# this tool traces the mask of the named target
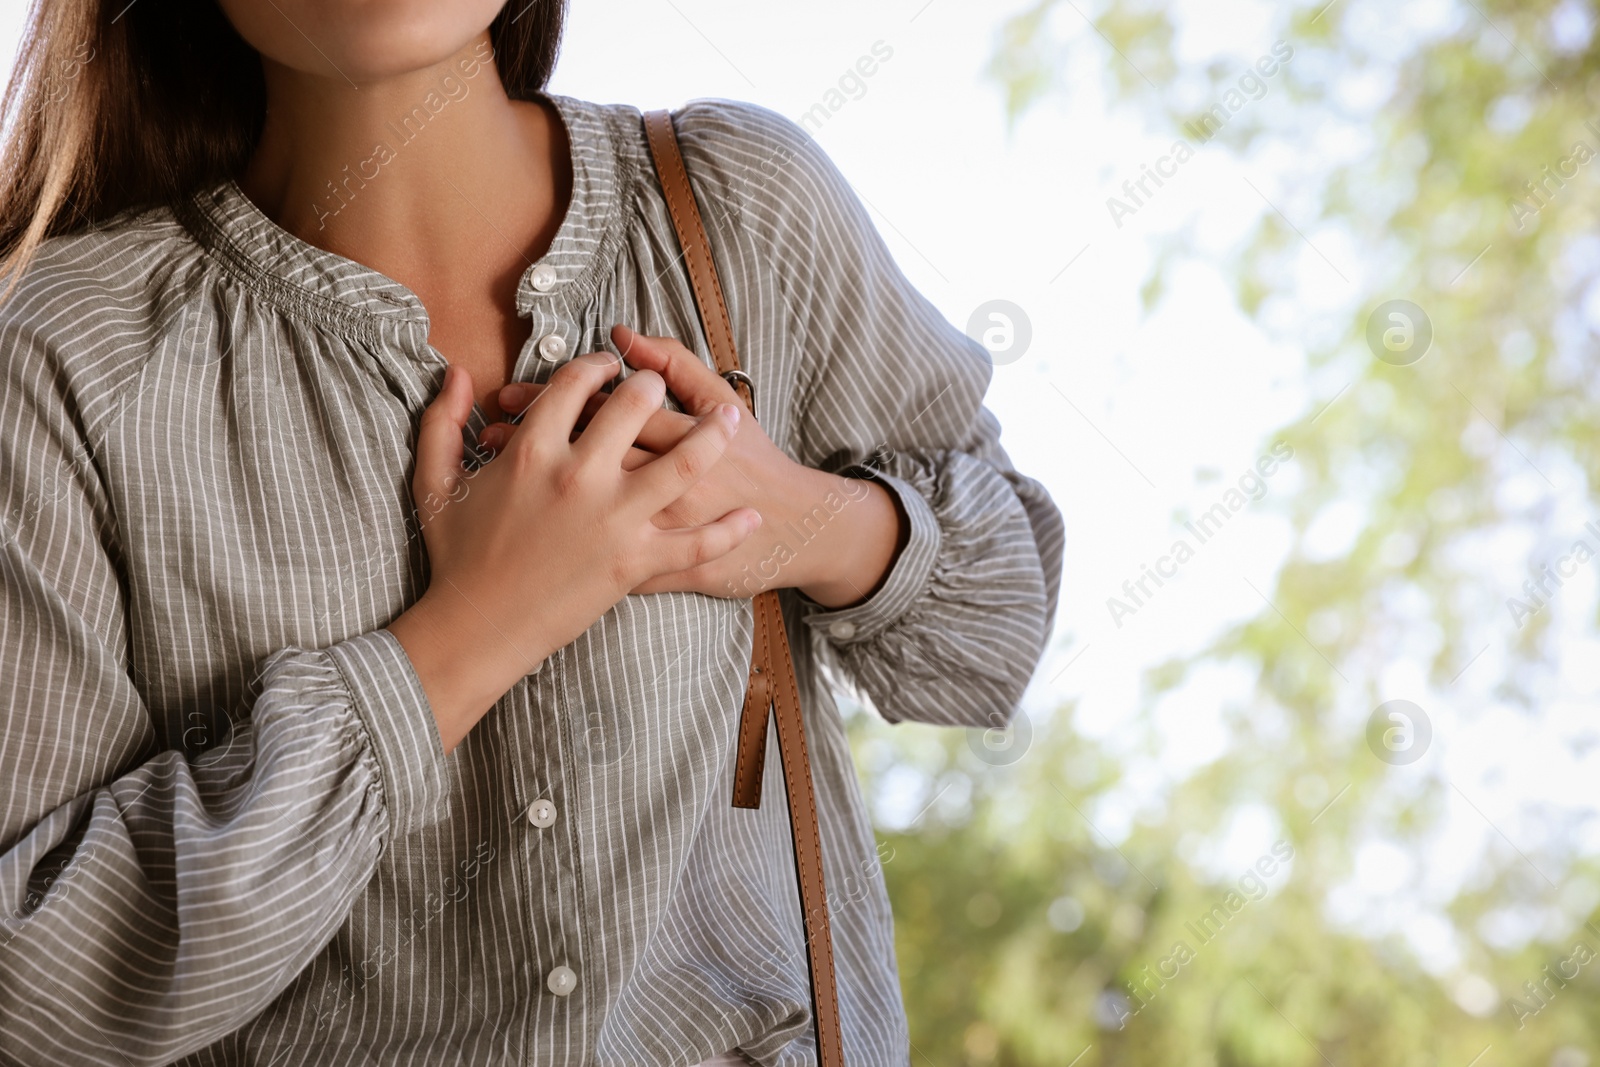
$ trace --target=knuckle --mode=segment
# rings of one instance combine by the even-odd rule
[[[647,368],[642,368],[632,371],[622,379],[617,388],[621,390],[637,390],[652,394],[664,395],[665,387],[665,379],[655,371]]]
[[[545,385],[545,391],[559,392],[583,387],[584,383],[596,375],[597,367],[580,357],[569,361],[556,369],[550,376]]]
[[[698,480],[706,470],[707,464],[706,460],[702,453],[692,448],[678,448],[673,451],[672,456],[673,470],[680,479],[688,481]]]
[[[567,372],[567,376],[570,380],[588,382],[609,380],[616,375],[621,360],[605,352],[583,354],[572,359],[559,369]]]
[[[715,546],[711,534],[707,533],[696,538],[690,548],[688,569],[692,570],[704,565],[716,558]]]
[[[528,476],[545,465],[548,461],[537,441],[532,435],[519,433],[512,438],[497,455],[508,467],[511,474],[518,478]]]
[[[696,546],[696,557],[693,569],[705,568],[724,558],[733,546],[729,533],[724,527],[709,527]]]
[[[585,471],[581,464],[573,462],[558,465],[552,473],[552,486],[556,494],[564,499],[571,499],[581,495],[585,482]]]
[[[555,370],[546,383],[541,395],[542,399],[558,400],[564,395],[582,387],[581,379],[577,372],[570,370],[570,363]],[[523,413],[524,423],[538,419],[541,414],[541,404],[532,403]]]
[[[629,589],[640,583],[634,571],[637,565],[630,554],[623,553],[613,555],[607,563],[607,575],[614,588]]]
[[[637,417],[646,417],[661,405],[661,397],[648,386],[629,388],[620,388],[614,393],[608,403],[621,403],[628,414]]]
[[[419,433],[426,433],[433,426],[446,418],[446,413],[440,405],[435,402],[425,407],[419,422]]]

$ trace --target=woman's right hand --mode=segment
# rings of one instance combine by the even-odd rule
[[[458,367],[448,368],[443,386],[422,417],[413,487],[432,576],[426,593],[388,627],[406,649],[432,707],[447,753],[512,685],[583,632],[632,589],[658,575],[674,573],[720,558],[741,544],[761,523],[757,511],[743,507],[703,526],[662,530],[651,519],[679,499],[714,466],[736,431],[740,410],[730,403],[711,413],[670,452],[627,471],[623,461],[649,416],[661,408],[666,388],[659,374],[639,370],[620,383],[575,441],[572,435],[586,404],[621,368],[616,356],[601,351],[576,358],[555,372],[496,457],[473,473],[462,469],[462,432],[475,396],[469,373]]]

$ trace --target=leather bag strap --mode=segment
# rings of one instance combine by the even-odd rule
[[[841,1027],[816,805],[794,665],[777,591],[757,593],[752,602],[755,628],[750,675],[738,733],[732,805],[755,809],[760,805],[768,716],[774,713],[789,810],[799,895],[804,924],[820,1067],[843,1067]],[[678,145],[671,111],[646,112],[644,120],[649,145],[687,268],[707,342],[720,374],[740,371],[731,322],[702,219]],[[755,396],[743,382],[734,386],[753,412]]]

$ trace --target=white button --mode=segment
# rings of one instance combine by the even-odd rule
[[[532,285],[539,293],[548,292],[556,286],[558,279],[556,272],[549,265],[541,264],[534,268],[531,278]]]
[[[556,809],[554,803],[547,799],[539,799],[529,806],[526,813],[529,822],[540,828],[547,828],[555,822],[556,816]]]
[[[547,984],[551,992],[559,996],[567,996],[575,989],[577,982],[577,977],[574,971],[564,964],[553,969],[548,975]]]
[[[543,358],[550,361],[556,361],[561,359],[566,355],[567,345],[563,337],[557,333],[546,336],[539,341],[538,350]]]
[[[833,622],[829,627],[829,633],[835,640],[847,641],[854,637],[856,632],[856,627],[854,623],[847,620]]]

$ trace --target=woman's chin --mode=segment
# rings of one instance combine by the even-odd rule
[[[339,77],[361,85],[434,67],[468,46],[485,32],[504,4],[493,0],[454,0],[447,4],[426,0],[368,0],[278,0],[277,5],[258,5],[249,0],[221,0],[222,10],[243,39],[266,58],[285,67],[306,73]]]

